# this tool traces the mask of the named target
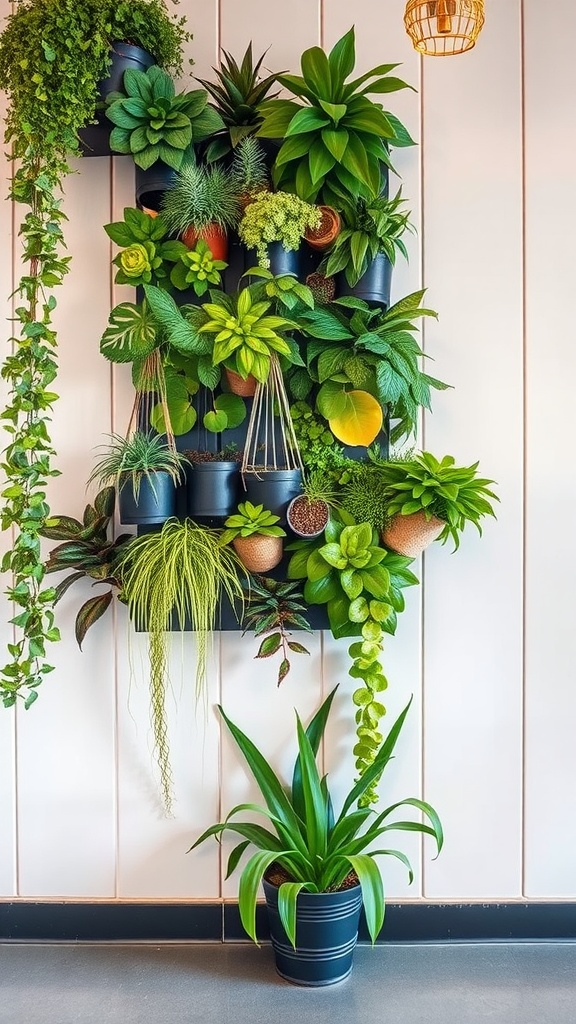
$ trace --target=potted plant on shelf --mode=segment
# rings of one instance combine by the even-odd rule
[[[128,39],[146,46],[159,62],[181,71],[181,44],[189,38],[182,19],[172,20],[162,0],[110,0],[57,4],[49,0],[25,0],[13,6],[0,36],[0,86],[8,95],[5,141],[11,145],[16,167],[10,191],[11,198],[24,207],[18,233],[22,243],[23,276],[10,290],[22,301],[16,301],[13,346],[2,367],[9,397],[3,414],[14,432],[6,454],[7,476],[1,527],[11,530],[13,541],[3,560],[3,570],[12,573],[9,598],[17,602],[16,633],[8,662],[0,668],[0,699],[9,708],[21,697],[28,708],[38,696],[38,687],[51,668],[45,654],[48,644],[59,639],[52,608],[53,589],[45,587],[39,536],[50,517],[45,485],[56,472],[49,427],[56,394],[53,383],[57,375],[57,340],[51,318],[57,302],[53,293],[68,272],[70,257],[61,256],[64,245],[61,194],[70,156],[80,155],[78,134],[83,125],[95,119],[99,80],[109,73],[112,42]]]
[[[240,214],[236,183],[229,171],[218,165],[208,167],[187,162],[176,176],[174,183],[162,198],[161,207],[162,216],[170,232],[177,234],[192,249],[200,237],[209,245],[215,259],[226,261],[228,255],[227,230],[237,225]]]
[[[218,68],[212,68],[216,77],[216,81],[197,79],[210,95],[214,107],[224,122],[225,129],[212,138],[206,148],[206,161],[212,162],[226,156],[231,150],[235,151],[245,139],[256,133],[263,121],[261,110],[263,102],[268,98],[273,98],[277,93],[270,95],[270,90],[276,81],[276,73],[261,78],[260,72],[265,53],[254,64],[252,52],[252,43],[249,43],[240,64],[226,51],[222,49],[223,59]]]
[[[117,268],[114,283],[130,285],[136,287],[151,283],[160,287],[169,288],[172,282],[170,277],[175,265],[188,250],[184,243],[168,239],[168,229],[160,217],[154,218],[138,209],[128,207],[124,209],[124,220],[103,226],[109,238],[123,249],[111,261]]]
[[[412,227],[409,222],[409,212],[398,209],[403,201],[399,192],[393,200],[383,196],[374,196],[369,199],[359,197],[353,202],[342,203],[344,227],[336,239],[328,256],[325,268],[326,276],[335,276],[338,295],[352,294],[366,301],[389,307],[390,301],[391,272],[398,250],[407,260],[408,254],[401,236]]]
[[[269,190],[269,177],[264,150],[257,139],[250,135],[243,138],[238,144],[235,150],[231,166],[231,174],[236,184],[239,204],[242,211],[262,193]]]
[[[289,673],[291,667],[289,658],[291,653],[309,654],[308,650],[300,643],[292,639],[291,627],[311,633],[312,629],[304,615],[306,609],[302,602],[302,594],[298,584],[284,581],[278,581],[268,577],[258,575],[250,577],[246,598],[246,608],[243,620],[244,627],[243,636],[249,630],[254,631],[254,637],[262,638],[255,659],[269,658],[277,654],[281,656],[277,680],[278,687]]]
[[[132,540],[120,563],[122,585],[121,598],[127,604],[135,629],[148,632],[151,712],[155,745],[165,806],[169,812],[171,804],[171,778],[165,704],[165,695],[168,684],[168,631],[172,629],[196,631],[196,697],[200,698],[206,681],[209,634],[216,627],[220,598],[225,593],[233,608],[242,609],[244,598],[242,582],[245,578],[244,569],[233,551],[221,545],[219,532],[198,526],[188,520],[181,522],[171,519],[164,524],[161,531],[148,533]]]
[[[316,537],[324,533],[330,517],[330,508],[337,504],[337,494],[332,476],[321,469],[311,471],[304,476],[302,486],[302,493],[293,498],[287,508],[287,522],[292,532],[301,537]]]
[[[190,465],[187,469],[187,505],[188,513],[192,519],[229,516],[237,504],[240,490],[240,465],[243,453],[232,443],[223,447],[220,451],[192,450],[184,453]]]
[[[487,515],[496,516],[491,502],[500,500],[488,486],[495,481],[477,476],[478,461],[469,467],[457,467],[453,457],[448,455],[439,460],[429,452],[420,452],[401,460],[377,461],[378,477],[386,498],[388,519],[382,534],[383,543],[396,552],[415,557],[437,538],[444,544],[451,537],[456,551],[460,543],[459,536],[468,522],[473,523],[481,535],[482,531],[480,520]]]
[[[97,481],[101,486],[113,483],[119,495],[120,520],[124,525],[133,524],[139,525],[162,523],[175,514],[176,487],[183,479],[184,456],[168,445],[162,435],[137,430],[127,438],[117,434],[111,434],[106,453],[99,458],[88,482]]]
[[[283,552],[283,539],[286,535],[284,530],[278,525],[279,518],[261,505],[254,505],[247,499],[238,505],[237,512],[225,520],[225,527],[220,539],[222,545],[232,544],[241,562],[249,572],[262,573],[272,570],[281,561]]]
[[[357,809],[367,791],[382,774],[391,759],[410,704],[402,712],[378,747],[372,765],[347,794],[337,817],[325,777],[321,778],[316,761],[334,695],[334,689],[305,730],[296,714],[298,752],[290,788],[282,782],[253,742],[227,717],[220,705],[218,709],[257,783],[267,808],[262,810],[267,828],[236,818],[246,805],[236,805],[223,821],[210,827],[193,843],[192,850],[213,836],[219,840],[228,832],[242,837],[229,857],[227,874],[234,870],[247,847],[257,847],[243,869],[239,884],[239,907],[242,924],[250,938],[257,942],[255,915],[259,886],[263,883],[277,972],[289,982],[311,986],[325,986],[345,979],[351,970],[362,902],[370,937],[374,944],[384,922],[385,900],[381,876],[375,858],[386,855],[395,857],[407,867],[410,882],[414,877],[408,857],[399,850],[379,849],[380,839],[395,830],[409,829],[433,837],[439,854],[443,844],[442,825],[432,805],[413,796],[388,807],[375,816],[369,808]],[[417,809],[427,821],[398,821],[393,814],[404,806]]]
[[[273,166],[273,180],[276,188],[294,192],[309,203],[317,201],[338,208],[342,193],[353,197],[374,195],[382,191],[382,168],[390,166],[389,147],[414,144],[397,117],[383,111],[381,106],[368,98],[368,94],[393,92],[410,86],[390,74],[396,65],[382,65],[350,81],[355,66],[355,36],[353,27],[335,45],[328,55],[317,46],[306,50],[301,57],[302,76],[278,75],[278,81],[296,100],[274,98],[266,101],[263,106],[264,122],[257,134],[262,137],[284,139]]]
[[[318,208],[286,192],[266,192],[257,197],[245,210],[243,216],[238,225],[238,233],[241,240],[248,250],[254,250],[255,257],[248,261],[270,270],[276,275],[292,273],[300,277],[300,252],[302,239],[307,229],[318,227],[321,220],[321,214]]]

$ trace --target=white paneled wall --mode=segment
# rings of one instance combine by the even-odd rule
[[[543,17],[544,0],[487,0],[487,21],[475,52],[440,61],[418,58],[403,30],[403,0],[355,0],[301,0],[206,0],[201,11],[189,0],[181,0],[195,37],[189,52],[199,76],[209,76],[221,45],[239,58],[251,38],[256,56],[269,46],[266,68],[298,72],[300,51],[319,42],[329,47],[356,21],[358,73],[382,62],[401,62],[400,75],[416,87],[386,99],[419,143],[394,155],[417,233],[410,241],[410,261],[394,270],[394,298],[426,285],[427,303],[441,314],[422,334],[432,372],[455,387],[438,394],[422,428],[422,446],[469,464],[480,458],[483,473],[498,480],[498,521],[486,523],[483,540],[467,532],[458,553],[436,546],[414,567],[424,584],[407,593],[407,609],[385,651],[389,723],[413,694],[412,710],[381,799],[420,795],[436,804],[446,828],[446,850],[434,863],[428,845],[409,835],[404,845],[414,861],[415,881],[409,888],[398,864],[386,866],[385,885],[389,898],[427,900],[576,898],[573,858],[576,697],[571,664],[573,546],[550,544],[558,510],[570,517],[574,503],[571,391],[576,359],[570,325],[576,174],[570,130],[576,81],[569,41],[576,30],[576,11],[569,0],[557,0],[555,18]],[[281,772],[293,761],[294,707],[307,719],[336,682],[339,687],[323,757],[337,794],[350,784],[354,733],[347,642],[318,634],[305,639],[310,656],[294,656],[292,672],[278,690],[271,665],[252,659],[258,645],[251,634],[229,633],[214,636],[206,707],[194,705],[194,636],[173,636],[172,689],[167,702],[175,797],[174,817],[163,815],[151,745],[145,635],[133,636],[121,607],[93,628],[79,653],[73,638],[74,617],[83,593],[79,587],[63,600],[59,620],[64,639],[54,654],[57,667],[31,712],[0,712],[0,898],[220,899],[236,896],[236,880],[223,881],[227,845],[184,854],[195,836],[236,803],[258,797],[214,708],[218,702],[258,743]],[[66,186],[67,237],[74,267],[58,297],[61,372],[53,428],[62,474],[50,487],[53,511],[81,515],[94,448],[109,430],[125,430],[132,401],[129,372],[102,360],[97,344],[112,303],[130,297],[130,290],[112,286],[110,247],[102,226],[133,202],[133,166],[127,158],[79,160]],[[12,261],[10,204],[0,205],[2,310],[8,317]],[[10,608],[4,599],[0,629],[3,644],[9,635]],[[2,162],[3,194],[9,170]]]

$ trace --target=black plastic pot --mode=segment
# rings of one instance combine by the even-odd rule
[[[369,265],[365,273],[359,280],[355,286],[350,286],[346,280],[345,273],[341,272],[336,275],[336,293],[338,297],[352,295],[367,302],[388,308],[390,304],[390,298],[392,267],[388,257],[383,253],[378,253],[374,259]]]
[[[347,978],[352,969],[354,949],[356,945],[362,900],[360,885],[339,892],[315,893],[300,892],[297,900],[296,923],[296,950],[289,942],[278,913],[278,888],[264,880],[263,884],[266,900],[272,946],[274,952],[277,972],[285,979],[295,984],[316,987],[334,984]]]
[[[103,103],[110,92],[122,91],[124,72],[129,69],[145,71],[155,63],[153,56],[142,48],[132,44],[117,41],[111,44],[111,54],[112,62],[108,76],[99,83],[98,90],[98,102]],[[98,124],[89,125],[80,131],[81,149],[84,156],[98,156],[113,155],[109,145],[109,137],[113,126],[103,111],[98,111]]]
[[[145,170],[135,165],[135,191],[137,204],[142,207],[159,212],[162,198],[165,192],[174,185],[177,172],[162,161],[157,161],[150,169]]]
[[[144,474],[140,481],[140,486],[137,503],[135,497],[131,481],[129,478],[120,489],[119,500],[120,522],[125,525],[146,525],[161,524],[167,519],[175,515],[176,503],[176,486],[169,474],[165,472],[151,473],[151,481]]]
[[[263,469],[257,473],[253,471],[249,471],[243,474],[244,496],[254,505],[262,504],[264,508],[279,516],[282,524],[286,524],[286,513],[289,502],[302,491],[302,475],[300,469],[268,470]]]
[[[286,250],[280,241],[267,244],[267,251],[270,264],[269,269],[273,275],[292,274],[303,280],[306,275],[305,255],[303,245],[297,250]],[[245,249],[245,271],[259,265],[255,249]]]
[[[187,468],[187,499],[188,513],[192,519],[208,517],[226,517],[235,510],[239,499],[240,485],[239,461],[198,462]]]

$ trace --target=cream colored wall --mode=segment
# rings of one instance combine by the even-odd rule
[[[408,608],[386,650],[389,718],[414,694],[413,710],[383,795],[386,801],[417,793],[437,805],[446,828],[446,848],[437,862],[409,837],[417,877],[409,888],[398,865],[385,867],[389,898],[431,900],[576,898],[574,863],[576,690],[572,667],[572,585],[574,546],[559,536],[556,512],[573,513],[576,485],[572,467],[570,403],[576,360],[569,322],[576,212],[574,150],[570,140],[576,75],[570,41],[576,30],[576,10],[569,0],[558,0],[550,17],[542,0],[487,0],[487,21],[476,51],[449,60],[418,59],[403,31],[403,0],[345,0],[208,0],[201,6],[182,0],[196,38],[191,49],[199,75],[208,74],[221,44],[239,57],[250,37],[270,68],[297,70],[300,51],[320,41],[329,46],[356,20],[359,69],[396,60],[417,90],[394,97],[393,107],[421,144],[396,155],[418,230],[408,266],[398,265],[393,283],[396,298],[425,284],[440,318],[423,332],[426,352],[436,360],[432,371],[455,387],[438,395],[422,426],[422,443],[440,455],[450,452],[466,464],[479,459],[486,475],[496,478],[501,501],[497,523],[487,523],[483,539],[467,533],[456,556],[436,545],[418,567],[424,585],[408,595]],[[216,844],[186,858],[191,839],[236,801],[255,796],[211,709],[217,700],[282,769],[292,762],[293,706],[306,717],[336,682],[341,684],[324,758],[339,793],[350,779],[353,730],[346,644],[317,633],[279,691],[268,664],[253,661],[254,639],[230,633],[215,636],[207,714],[193,703],[194,639],[174,637],[173,693],[168,700],[176,801],[174,818],[163,817],[151,752],[143,638],[130,636],[122,609],[90,631],[81,654],[72,638],[79,591],[63,600],[59,618],[64,640],[55,653],[57,668],[31,712],[0,713],[0,896],[4,898],[234,898],[235,882],[224,883]],[[53,510],[81,514],[93,451],[105,432],[126,427],[130,402],[129,380],[99,357],[98,341],[112,303],[131,293],[111,285],[109,244],[101,227],[132,202],[133,170],[127,158],[79,160],[66,188],[67,234],[74,267],[59,297],[60,394],[53,425],[62,474],[50,487]],[[2,297],[10,291],[12,253],[10,205],[0,204],[0,270]],[[5,608],[0,627],[5,641],[10,610]],[[3,194],[9,169],[2,163]]]

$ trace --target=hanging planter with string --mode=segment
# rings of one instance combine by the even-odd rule
[[[274,353],[271,358],[270,372],[266,382],[257,384],[247,431],[241,474],[247,499],[255,505],[260,505],[279,517],[282,523],[286,523],[286,511],[289,503],[302,489],[303,464],[290,413],[288,399],[278,358]]]
[[[454,55],[465,52],[474,47],[484,23],[484,0],[408,0],[404,17],[405,28],[416,50],[424,55],[439,56]]]

